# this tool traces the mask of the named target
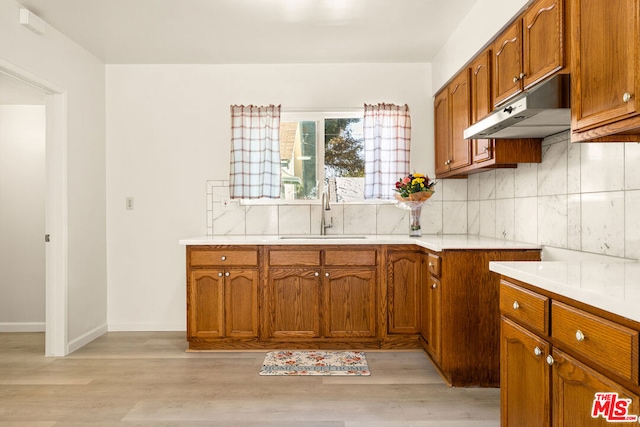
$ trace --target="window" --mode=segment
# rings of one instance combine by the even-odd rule
[[[331,201],[336,202],[364,201],[364,156],[363,117],[362,113],[352,113],[282,113],[280,128],[280,148],[282,172],[282,183],[281,200],[317,200],[324,190],[328,188]]]

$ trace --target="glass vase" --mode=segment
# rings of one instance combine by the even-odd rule
[[[409,237],[422,237],[421,224],[420,220],[421,218],[421,203],[420,206],[414,207],[410,210],[410,230]]]

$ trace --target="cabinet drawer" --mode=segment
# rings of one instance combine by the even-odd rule
[[[552,322],[551,336],[564,344],[568,348],[617,374],[638,384],[638,332],[618,324],[564,304],[554,301],[551,308]]]
[[[325,265],[330,266],[374,266],[377,264],[376,249],[364,250],[337,250],[331,249],[329,250],[325,250]]]
[[[271,250],[269,253],[269,266],[320,266],[320,250]]]
[[[428,270],[430,274],[436,277],[440,277],[441,273],[441,258],[438,256],[434,254],[429,253],[427,259],[427,264]]]
[[[213,265],[220,266],[257,266],[258,260],[258,254],[257,250],[231,250],[218,249],[214,250],[206,250],[202,251],[196,250],[190,252],[190,266],[209,266]]]
[[[504,280],[500,281],[500,310],[507,316],[521,324],[542,332],[547,336],[549,332],[548,326],[549,324],[549,298],[515,285]]]

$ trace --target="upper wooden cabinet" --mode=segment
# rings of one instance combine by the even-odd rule
[[[525,90],[547,77],[564,68],[566,64],[566,41],[565,10],[564,0],[538,0],[524,12],[522,20],[523,42],[523,86]]]
[[[470,65],[471,93],[471,123],[474,124],[488,115],[492,112],[493,106],[491,87],[491,51],[487,50],[475,58]],[[475,163],[491,159],[492,140],[488,139],[471,140],[472,148],[473,163]]]
[[[494,103],[496,107],[516,95],[522,92],[522,77],[524,77],[522,57],[522,22],[519,18],[494,41],[492,50],[494,61],[493,90]]]
[[[614,6],[610,0],[595,0],[585,1],[573,0],[572,7],[572,141],[609,141],[636,142],[640,141],[640,113],[636,99],[640,91],[640,3],[636,0],[617,0]]]
[[[512,98],[545,78],[562,69],[565,65],[564,32],[564,0],[538,0],[529,7],[516,21],[497,37],[492,46],[494,63],[493,93],[495,107]]]
[[[463,131],[471,125],[471,113],[470,109],[471,97],[471,88],[469,70],[465,69],[436,97],[435,112],[436,144],[436,175],[467,166],[471,164],[471,142],[463,138]]]

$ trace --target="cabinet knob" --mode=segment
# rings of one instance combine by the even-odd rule
[[[519,80],[520,79],[516,76],[514,76],[513,79],[513,83],[517,83]]]
[[[526,75],[525,73],[520,73],[519,78],[519,79],[523,79]]]
[[[432,289],[437,289],[437,284],[435,283],[434,282],[431,286]]]
[[[578,330],[577,329],[575,336],[576,336],[576,340],[581,342],[582,341],[585,339],[585,336],[582,331]]]
[[[315,272],[314,275],[316,277],[320,276],[319,275],[319,272]]]
[[[555,361],[554,360],[552,356],[550,355],[548,355],[546,359],[546,363],[547,362],[549,366],[553,365]]]
[[[225,272],[225,276],[227,277],[231,274],[229,272]]]
[[[623,102],[627,103],[631,100],[632,96],[630,93],[626,92],[627,93],[624,93],[622,98],[623,100]]]
[[[327,271],[325,274],[326,277],[329,277],[330,275]]]
[[[223,275],[222,271],[221,273],[220,271],[218,274],[219,277],[222,277]]]
[[[222,256],[221,259],[223,261],[227,260],[226,259],[226,256]]]
[[[516,301],[514,301],[513,304],[513,309],[516,310],[520,308],[519,303]]]
[[[540,356],[542,354],[542,350],[538,347],[537,346],[534,348],[534,352],[535,356]]]
[[[429,268],[433,268],[434,266],[435,265],[431,262],[429,262],[428,265]]]

